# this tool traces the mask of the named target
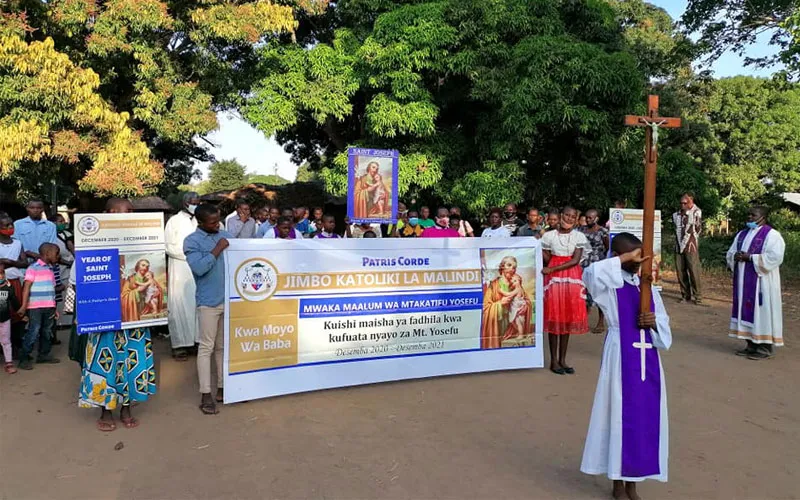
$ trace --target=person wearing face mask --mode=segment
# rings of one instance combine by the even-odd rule
[[[745,229],[739,232],[727,253],[727,265],[733,272],[733,303],[729,336],[746,341],[746,347],[735,353],[753,360],[762,360],[774,356],[773,346],[783,346],[782,300],[779,269],[784,259],[785,241],[779,232],[767,224],[768,208],[758,206],[750,209]]]
[[[169,275],[168,290],[169,328],[173,357],[179,361],[186,361],[190,350],[194,347],[199,329],[195,301],[195,282],[183,251],[184,239],[196,231],[197,221],[194,214],[196,209],[200,202],[199,195],[195,192],[188,192],[183,195],[181,211],[168,220],[165,231],[166,250],[169,258],[168,271]]]
[[[584,251],[588,246],[588,242],[583,234],[574,229],[577,223],[577,210],[568,206],[563,208],[558,229],[547,232],[541,238],[543,261],[546,266],[541,270],[544,277],[544,332],[548,334],[550,357],[550,370],[559,375],[572,374],[576,371],[565,362],[570,335],[575,334],[585,334],[588,330],[588,318],[585,302],[585,289],[582,279],[582,269],[580,265]]]
[[[435,224],[433,227],[425,229],[420,236],[423,238],[457,238],[461,237],[457,229],[454,229],[449,226],[449,210],[446,208],[438,208],[435,219],[434,218]]]
[[[609,247],[609,230],[598,223],[599,213],[596,209],[590,209],[585,213],[586,225],[578,228],[579,231],[584,234],[590,245],[585,250],[587,253],[581,264],[584,269],[590,265],[603,259],[607,256]],[[605,330],[603,312],[600,308],[599,313],[598,322],[592,330],[592,332],[597,334],[601,333]],[[591,308],[593,304],[592,296],[587,293],[587,309]]]
[[[503,219],[502,224],[509,232],[513,237],[519,228],[525,225],[525,221],[520,219],[517,212],[517,207],[514,203],[510,203],[505,206],[503,212]]]
[[[398,235],[402,238],[415,237],[419,237],[424,230],[419,223],[420,220],[418,212],[414,210],[410,210],[408,213],[408,223],[404,225],[402,229],[398,231]]]

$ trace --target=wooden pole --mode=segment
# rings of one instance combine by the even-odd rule
[[[652,296],[651,285],[653,281],[652,273],[653,265],[656,186],[657,143],[653,145],[653,127],[646,127],[646,141],[643,214],[643,240],[642,255],[652,257],[641,267],[641,276],[640,313],[650,312]],[[659,104],[659,99],[657,95],[649,95],[648,100],[648,114],[651,119],[656,117]]]

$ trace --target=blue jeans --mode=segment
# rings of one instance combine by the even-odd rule
[[[26,332],[24,336],[20,359],[25,360],[29,359],[38,338],[39,346],[38,358],[46,358],[50,356],[51,346],[51,336],[54,325],[56,308],[43,308],[41,309],[28,309],[27,314],[29,319]]]

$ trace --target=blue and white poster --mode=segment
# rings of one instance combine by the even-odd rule
[[[136,213],[132,214],[81,214],[76,217],[75,230],[76,260],[76,316],[78,333],[82,334],[166,324],[168,316],[167,301],[167,265],[166,261],[163,217],[161,213]]]
[[[76,290],[76,305],[78,329],[79,334],[119,330],[122,325],[122,311],[120,303],[120,280],[119,253],[118,249],[99,249],[97,250],[77,250],[75,260],[77,285]]]

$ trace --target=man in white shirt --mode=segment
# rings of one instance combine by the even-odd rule
[[[488,219],[490,227],[483,230],[481,237],[484,238],[510,238],[512,235],[508,228],[503,225],[503,211],[499,208],[494,208],[490,210]]]

